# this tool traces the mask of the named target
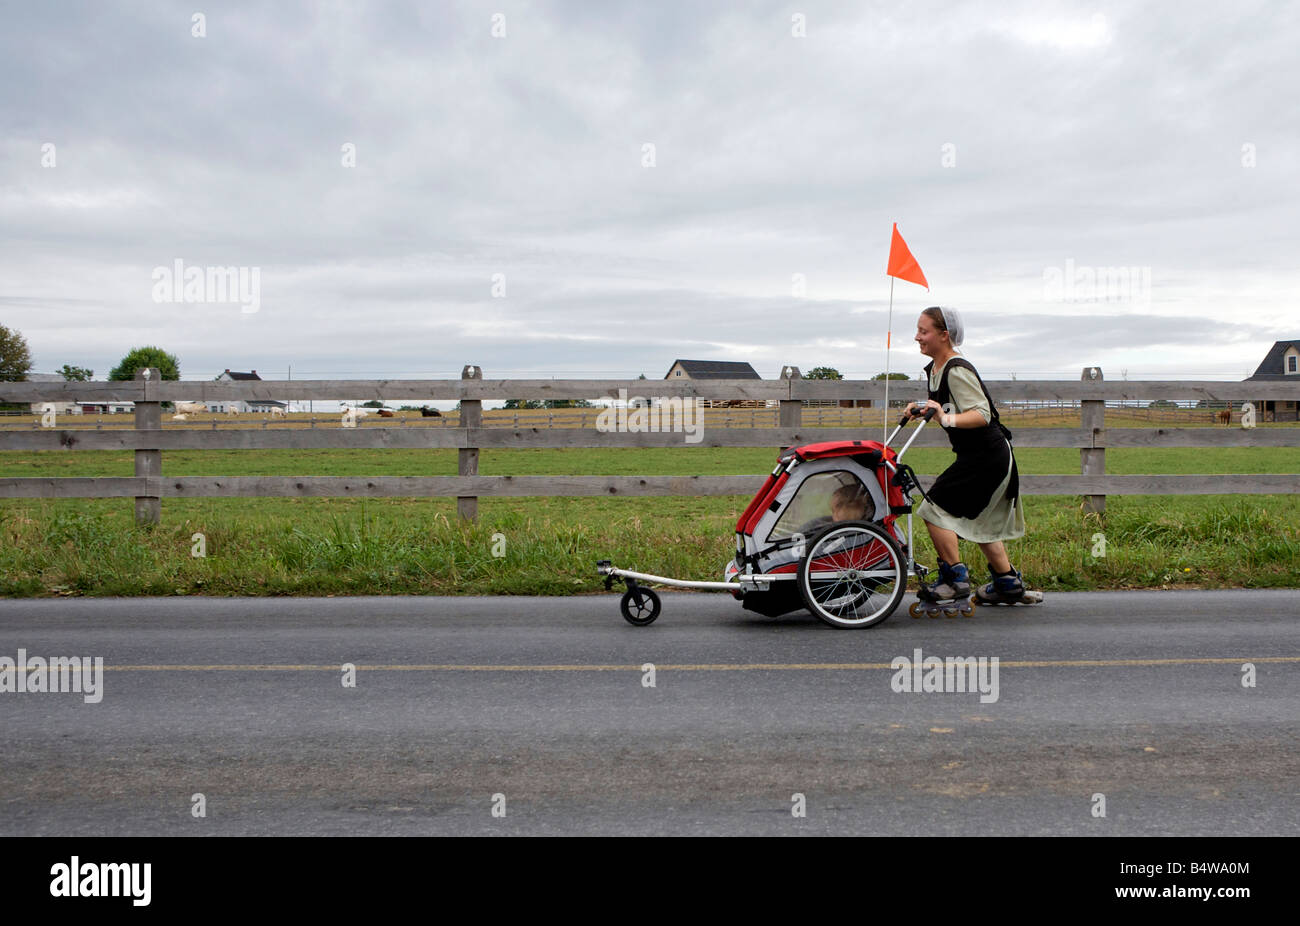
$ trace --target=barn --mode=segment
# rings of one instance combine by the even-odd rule
[[[699,380],[761,380],[761,376],[746,362],[692,360],[676,359],[663,379],[670,380],[690,379]],[[733,400],[715,400],[708,403],[711,407],[742,407],[764,408],[767,403],[763,401]]]

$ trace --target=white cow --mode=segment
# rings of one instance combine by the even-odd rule
[[[227,407],[227,413],[231,415],[240,414],[236,405],[233,403]]]
[[[272,406],[270,411],[273,418],[278,417],[285,417],[286,413],[284,409],[278,407]]]
[[[176,402],[175,407],[177,412],[185,414],[199,414],[207,412],[207,406],[201,402]]]
[[[369,413],[368,409],[343,405],[343,416],[342,420],[343,426],[351,428],[356,426],[358,419],[366,417]]]
[[[188,418],[187,414],[182,413],[180,414],[174,414],[171,416],[171,420],[178,421],[184,421]]]

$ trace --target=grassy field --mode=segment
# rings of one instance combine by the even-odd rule
[[[453,499],[215,499],[162,501],[162,525],[146,529],[133,524],[131,500],[0,500],[0,595],[573,594],[599,590],[593,562],[601,557],[652,573],[716,580],[734,548],[734,522],[748,497],[717,498],[569,498],[481,499],[478,524],[459,523]],[[1014,562],[1034,586],[1050,590],[1140,587],[1295,587],[1300,580],[1300,496],[1139,496],[1110,498],[1105,516],[1084,515],[1077,497],[1026,497],[1027,537],[1008,545]],[[775,449],[655,448],[484,451],[479,462],[483,474],[765,474],[774,463]],[[169,451],[163,455],[164,475],[455,475],[457,454],[452,450]],[[1112,473],[1296,473],[1295,448],[1108,450],[1107,470]],[[0,452],[0,476],[131,476],[131,452]],[[1079,451],[1029,448],[1016,452],[1023,473],[1078,473]],[[908,455],[918,472],[938,472],[952,460],[947,449],[922,449]],[[918,558],[933,565],[933,554],[920,521],[915,524]],[[964,544],[963,555],[977,576],[985,569],[976,546]],[[193,534],[202,533],[207,556],[192,557]],[[1105,556],[1092,557],[1097,533],[1105,535]]]

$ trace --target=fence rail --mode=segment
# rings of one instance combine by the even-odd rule
[[[781,447],[824,441],[875,438],[877,425],[817,426],[834,413],[863,413],[858,409],[804,409],[805,401],[884,400],[881,381],[804,381],[793,368],[780,380],[657,381],[637,380],[483,380],[481,368],[466,367],[460,380],[356,380],[209,382],[159,381],[158,370],[139,371],[132,382],[50,383],[0,382],[0,402],[133,401],[134,428],[0,428],[0,450],[134,450],[134,477],[0,477],[0,498],[134,498],[139,521],[158,522],[162,498],[227,497],[457,497],[460,516],[474,519],[480,496],[596,496],[749,495],[763,476],[482,476],[477,473],[479,451],[512,448]],[[999,401],[1037,400],[1078,405],[1079,427],[1016,428],[1015,446],[1077,449],[1081,455],[1079,475],[1021,475],[1024,495],[1082,495],[1092,510],[1103,510],[1106,495],[1153,494],[1300,493],[1300,475],[1114,475],[1105,473],[1105,449],[1147,447],[1300,447],[1300,427],[1105,428],[1107,402],[1159,400],[1298,403],[1300,382],[1106,382],[1098,368],[1086,368],[1080,381],[996,381],[988,384]],[[457,449],[457,477],[161,476],[161,454],[168,451],[218,449]],[[776,401],[773,409],[714,409],[697,442],[680,432],[605,432],[584,425],[598,410],[571,410],[579,427],[485,426],[482,401],[506,399],[625,399],[636,398]],[[260,427],[162,427],[162,401],[337,400],[461,400],[455,422],[386,425],[391,419],[369,419],[345,428],[336,417],[320,421],[263,420]],[[891,382],[889,398],[906,401],[925,398],[922,382]],[[947,437],[936,427],[920,434],[914,446],[947,447]],[[755,422],[757,415],[776,426],[728,427],[733,420]],[[878,407],[865,411],[880,419],[886,412]]]

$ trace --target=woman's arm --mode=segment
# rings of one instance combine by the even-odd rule
[[[957,409],[966,409],[945,415],[943,408],[934,400],[927,400],[920,408],[933,407],[938,413],[937,420],[946,428],[970,429],[983,427],[991,423],[991,411],[976,377],[967,369],[958,367],[950,371],[948,386],[953,405]]]

